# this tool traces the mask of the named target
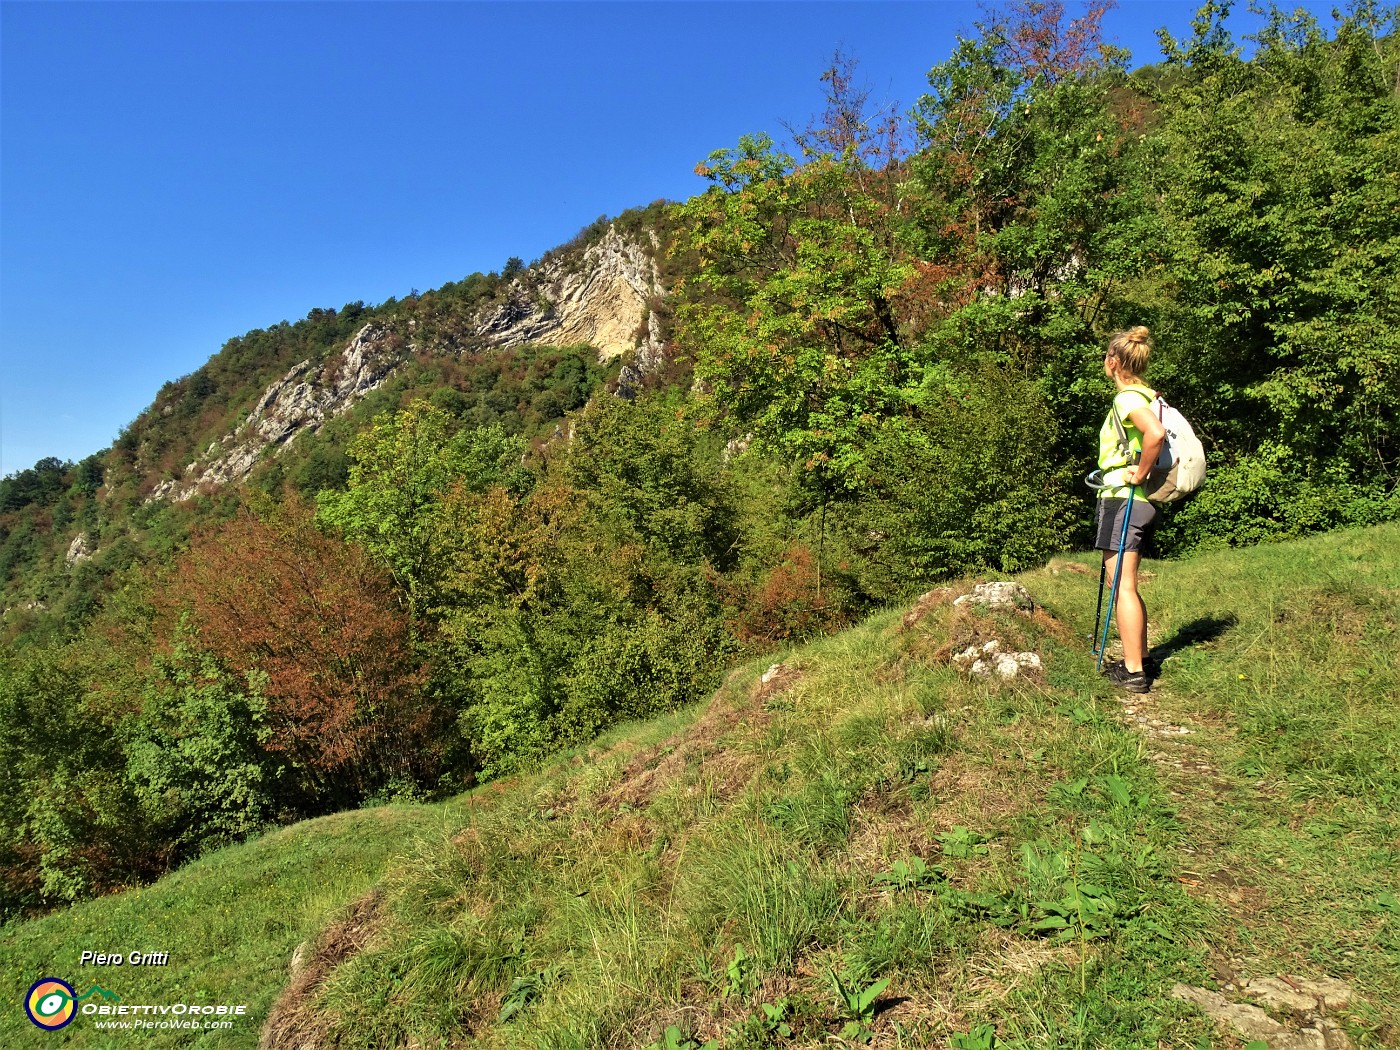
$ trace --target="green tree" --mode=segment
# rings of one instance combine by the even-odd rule
[[[377,417],[372,426],[350,444],[347,453],[352,462],[346,492],[324,491],[318,496],[318,520],[363,546],[393,574],[415,614],[440,604],[438,590],[443,574],[443,498],[458,485],[479,492],[498,482],[521,491],[531,484],[529,473],[520,465],[525,443],[496,426],[465,430],[450,414],[424,401],[416,401],[405,410]]]
[[[17,658],[0,660],[0,866],[6,883],[0,905],[5,910],[52,901],[72,900],[164,870],[167,854],[126,777],[126,760],[119,732],[120,720],[91,705],[85,682],[91,669],[66,649],[36,646]]]
[[[925,356],[942,361],[976,361],[993,354],[1006,367],[1038,381],[1061,427],[1056,456],[1072,463],[1090,452],[1090,428],[1098,426],[1104,394],[1100,369],[1103,327],[1116,321],[1115,308],[1124,288],[1150,265],[1153,233],[1141,169],[1140,120],[1124,83],[1125,54],[1104,44],[1099,31],[1106,4],[1089,5],[1077,18],[1068,18],[1063,2],[1013,4],[979,21],[975,39],[960,39],[952,57],[929,72],[930,91],[916,105],[915,118],[922,150],[911,163],[916,234],[922,253],[940,264],[926,268],[911,296],[936,299],[943,308],[926,309]]]
[[[561,746],[582,742],[621,717],[643,717],[691,701],[712,685],[714,675],[731,650],[716,603],[698,572],[674,571],[662,548],[651,551],[617,531],[618,521],[599,520],[597,505],[580,492],[554,482],[521,494],[498,485],[479,493],[459,486],[444,500],[447,544],[441,606],[432,612],[438,625],[439,687],[461,711],[459,726],[486,776],[497,776],[537,761]]]
[[[813,474],[823,492],[856,488],[864,470],[865,440],[880,420],[900,411],[911,364],[891,303],[910,271],[896,256],[885,225],[886,204],[850,177],[866,160],[853,151],[841,156],[810,150],[800,160],[775,150],[770,138],[744,137],[736,149],[717,151],[698,169],[714,186],[681,208],[691,230],[685,246],[698,260],[697,272],[684,287],[685,300],[678,313],[682,335],[696,353],[695,377],[708,392],[705,396],[737,432],[751,431],[759,446]]]
[[[639,543],[662,558],[690,565],[706,562],[723,569],[733,564],[738,540],[736,497],[724,472],[718,448],[684,416],[679,399],[645,394],[630,403],[619,398],[601,398],[575,418],[572,437],[564,452],[564,473],[571,486],[585,493],[597,518],[606,523],[611,537],[618,544]]]
[[[1163,309],[1162,337],[1181,346],[1174,376],[1212,441],[1218,467],[1207,484],[1216,493],[1183,517],[1179,542],[1186,546],[1210,536],[1243,543],[1266,535],[1290,535],[1305,522],[1364,522],[1400,512],[1394,481],[1400,466],[1400,135],[1400,101],[1394,88],[1400,59],[1392,12],[1362,2],[1343,18],[1329,40],[1311,16],[1270,10],[1253,60],[1245,61],[1225,25],[1229,4],[1207,3],[1184,41],[1163,38],[1172,76],[1161,87],[1162,129],[1150,139],[1165,248],[1160,280],[1171,296]],[[1331,490],[1338,515],[1287,512],[1282,504],[1315,490]],[[1257,506],[1260,479],[1275,478],[1272,506]],[[1205,513],[1210,505],[1221,508],[1218,526]]]
[[[432,613],[439,625],[443,685],[461,712],[459,727],[486,775],[499,775],[544,757],[562,742],[557,716],[564,702],[564,677],[579,647],[617,612],[604,604],[592,603],[593,622],[571,614],[566,584],[570,576],[583,571],[617,606],[620,596],[605,585],[609,564],[605,553],[585,568],[576,559],[581,505],[575,493],[553,485],[520,494],[498,485],[479,493],[458,486],[444,500],[441,513],[446,526],[440,604]]]
[[[190,647],[194,632],[189,631],[169,654],[157,656],[140,711],[126,730],[127,775],[144,810],[175,846],[185,852],[241,839],[274,821],[284,788],[278,781],[291,771],[266,747],[273,734],[267,701],[261,694],[261,676],[253,672],[244,683],[223,669],[213,657]]]
[[[7,476],[0,480],[0,512],[15,510],[34,504],[45,505],[54,501],[61,495],[65,487],[65,476],[73,467],[73,463],[61,461],[55,457],[45,457],[36,462],[33,467]]]
[[[856,571],[865,577],[863,588],[881,601],[904,597],[910,589],[947,576],[985,571],[1014,572],[1030,569],[1070,544],[1077,508],[1071,494],[1072,474],[1055,455],[1056,420],[1038,384],[988,359],[973,367],[947,371],[938,391],[905,426],[887,429],[871,446],[877,465],[865,500],[840,509],[838,525],[850,550],[864,554]]]
[[[919,381],[907,331],[901,326],[896,299],[913,271],[900,246],[900,157],[903,144],[897,119],[870,110],[866,94],[855,87],[853,65],[839,56],[823,75],[827,109],[806,131],[795,134],[797,156],[776,150],[768,136],[743,136],[736,149],[715,151],[697,169],[713,186],[678,209],[683,228],[676,250],[690,262],[694,274],[681,283],[677,333],[693,353],[703,415],[716,415],[727,433],[748,436],[756,452],[788,465],[815,518],[817,593],[821,588],[827,505],[856,493],[869,473],[870,436],[907,409],[909,391]]]

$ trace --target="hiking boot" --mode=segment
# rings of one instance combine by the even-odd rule
[[[1154,680],[1160,676],[1161,668],[1160,662],[1155,657],[1149,656],[1144,659],[1144,673],[1149,680]],[[1102,666],[1100,673],[1106,676],[1110,676],[1115,673],[1115,667],[1118,673],[1123,673],[1126,665],[1122,659],[1106,661]]]
[[[1122,661],[1116,661],[1108,667],[1107,675],[1111,683],[1133,693],[1144,694],[1149,691],[1148,677],[1143,671],[1133,672],[1128,671]]]

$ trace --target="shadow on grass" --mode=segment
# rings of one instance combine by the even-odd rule
[[[877,1017],[887,1011],[913,1000],[908,996],[891,996],[876,999],[872,1005],[872,1015]]]
[[[1222,616],[1207,616],[1199,618],[1181,626],[1174,634],[1151,649],[1150,656],[1160,663],[1189,647],[1209,643],[1221,637],[1224,633],[1238,624],[1238,618],[1233,612]]]

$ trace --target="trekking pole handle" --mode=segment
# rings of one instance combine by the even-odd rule
[[[1107,471],[1103,469],[1096,469],[1085,476],[1085,483],[1091,489],[1097,491],[1109,488],[1129,487],[1126,477],[1118,483],[1110,485],[1105,479]],[[1116,470],[1127,470],[1138,465],[1137,461],[1120,467],[1110,468]],[[1144,483],[1138,481],[1139,485]]]

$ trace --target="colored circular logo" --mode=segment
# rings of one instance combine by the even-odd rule
[[[37,1026],[46,1030],[61,1029],[71,1022],[76,1014],[75,993],[71,985],[60,979],[46,977],[41,979],[31,986],[26,998],[26,1011],[31,1021]]]

